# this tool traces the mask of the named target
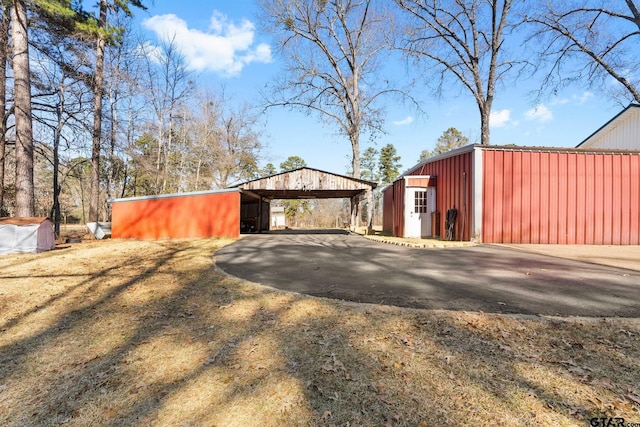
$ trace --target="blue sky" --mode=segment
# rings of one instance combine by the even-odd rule
[[[155,0],[146,12],[136,11],[136,21],[142,34],[153,44],[164,34],[175,34],[192,71],[197,72],[199,83],[215,89],[223,86],[234,102],[250,102],[260,100],[258,92],[281,71],[282,63],[273,50],[270,38],[258,31],[254,1]],[[493,107],[491,133],[491,145],[505,145],[573,147],[578,144],[621,110],[623,106],[606,97],[579,87],[566,89],[555,98],[536,104],[529,94],[536,81],[526,81],[497,90]],[[473,142],[479,142],[480,127],[478,109],[471,95],[457,88],[438,99],[417,87],[414,93],[420,99],[424,115],[417,114],[410,106],[388,102],[386,134],[378,137],[374,147],[379,148],[388,143],[396,146],[404,170],[414,165],[423,149],[432,149],[440,136],[448,127],[455,127]],[[270,109],[263,117],[265,125],[263,141],[266,145],[262,165],[270,161],[277,166],[290,155],[303,157],[309,166],[337,173],[345,173],[350,163],[351,148],[347,139],[337,134],[335,128],[322,124],[318,117],[281,109]],[[397,61],[397,79],[405,79],[405,65]],[[361,142],[363,152],[369,144],[366,139]]]

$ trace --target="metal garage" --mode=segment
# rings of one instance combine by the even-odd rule
[[[590,149],[571,149],[511,146],[507,147],[473,145],[465,147],[428,159],[412,168],[383,191],[384,229],[398,236],[407,236],[419,229],[422,237],[447,236],[446,212],[456,210],[452,238],[456,240],[474,240],[489,243],[595,244],[640,245],[640,151]],[[434,201],[423,202],[422,193],[433,194]]]
[[[110,201],[112,208],[112,238],[139,238],[143,239],[205,237],[239,237],[241,232],[259,232],[268,230],[270,225],[269,210],[271,199],[349,198],[354,201],[361,197],[371,197],[375,183],[335,174],[306,167],[246,182],[224,190],[114,199]]]

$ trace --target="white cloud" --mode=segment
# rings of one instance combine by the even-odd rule
[[[151,60],[159,63],[163,55],[162,54],[162,49],[158,46],[154,45],[147,41],[135,48],[135,54],[140,58],[146,57],[151,59]]]
[[[553,114],[544,104],[540,104],[535,107],[529,110],[525,114],[526,120],[534,121],[545,122],[553,120]]]
[[[499,128],[507,126],[511,120],[510,117],[511,112],[507,108],[499,111],[491,111],[489,122],[491,127]]]
[[[398,126],[402,126],[410,124],[414,121],[414,117],[410,116],[407,116],[407,117],[401,120],[391,122],[394,123],[392,124]]]
[[[587,91],[580,95],[581,96],[574,95],[574,100],[576,100],[579,104],[583,104],[585,103],[594,96],[593,93]]]
[[[195,71],[211,71],[227,76],[233,76],[239,74],[243,67],[253,62],[268,63],[272,61],[270,45],[264,44],[254,45],[255,25],[249,21],[244,19],[237,25],[229,21],[227,17],[218,11],[214,11],[211,19],[209,28],[206,32],[190,28],[186,22],[174,14],[157,15],[143,21],[143,27],[155,33],[158,38],[165,42],[174,41],[185,57],[189,69]]]

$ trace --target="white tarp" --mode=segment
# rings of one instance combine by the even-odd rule
[[[50,250],[55,248],[55,236],[52,222],[46,218],[0,218],[0,255],[12,253],[35,253]]]
[[[90,222],[86,224],[89,231],[93,234],[96,239],[103,239],[107,237],[111,237],[111,222]]]

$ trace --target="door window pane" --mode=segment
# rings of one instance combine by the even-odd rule
[[[427,192],[425,191],[416,191],[415,194],[415,200],[414,198],[415,206],[415,210],[413,210],[417,213],[427,213]]]

